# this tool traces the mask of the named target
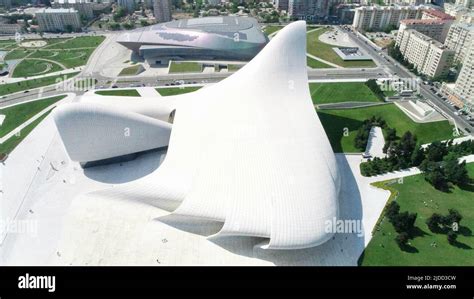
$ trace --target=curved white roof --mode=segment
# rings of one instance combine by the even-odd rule
[[[225,222],[222,229],[215,237],[231,235],[264,237],[270,240],[262,247],[274,249],[294,249],[316,246],[328,240],[333,235],[325,230],[328,221],[333,221],[338,215],[339,176],[335,158],[327,137],[313,106],[309,92],[306,68],[306,23],[300,20],[283,28],[258,55],[238,72],[219,83],[194,92],[169,99],[165,106],[169,111],[176,109],[167,155],[162,165],[153,173],[139,180],[107,190],[99,191],[102,196],[162,201],[180,204],[173,213]],[[136,104],[133,113],[116,104],[108,108],[118,110],[116,124],[121,127],[121,119],[127,119],[126,114],[134,115],[146,111],[149,118],[155,110],[163,111],[164,107],[145,99],[144,104]],[[66,125],[67,119],[59,116],[71,109],[66,106],[56,110],[56,118],[65,120],[58,123],[58,127]],[[95,105],[104,107],[104,103]]]

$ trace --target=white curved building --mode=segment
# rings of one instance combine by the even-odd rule
[[[338,198],[340,179],[334,155],[327,137],[313,106],[309,92],[306,68],[306,23],[299,20],[282,29],[258,55],[238,72],[219,83],[188,94],[158,99],[115,97],[102,97],[99,104],[92,98],[80,103],[64,105],[55,110],[55,119],[61,136],[72,160],[81,162],[108,158],[160,146],[169,140],[166,158],[157,170],[144,178],[95,193],[101,196],[125,199],[129,198],[161,202],[177,207],[172,213],[224,222],[223,228],[214,236],[252,236],[266,238],[263,248],[276,249],[296,249],[317,246],[331,238],[332,234],[325,229],[338,215]],[[142,130],[131,142],[118,134],[130,125]],[[169,128],[164,122],[175,109],[175,115],[170,136],[166,135]]]

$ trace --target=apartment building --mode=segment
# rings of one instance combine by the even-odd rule
[[[474,24],[456,23],[451,26],[446,39],[445,44],[448,48],[455,51],[454,62],[462,62],[466,56],[470,46],[474,39]]]
[[[426,20],[455,20],[455,17],[452,16],[440,10],[434,9],[426,9],[424,10],[423,10],[421,19]]]
[[[364,6],[355,9],[355,14],[353,23],[353,27],[357,30],[367,31],[368,30],[383,30],[388,27],[391,26],[398,28],[401,20],[408,19],[421,19],[424,8],[421,6],[399,6]]]
[[[311,21],[316,21],[321,20],[328,17],[329,14],[330,2],[329,0],[288,0],[288,13],[291,17],[304,20]]]
[[[454,90],[457,95],[463,100],[465,104],[467,104],[472,108],[474,104],[474,48],[474,42],[470,44],[469,50],[465,57],[463,61],[463,66],[457,79]]]
[[[154,0],[153,8],[154,10],[154,15],[158,23],[167,22],[171,21],[172,19],[171,6],[170,0]]]
[[[64,31],[68,28],[66,27],[70,25],[72,30],[76,30],[81,28],[81,24],[80,17],[78,11],[72,8],[64,9],[66,8],[59,8],[55,9],[53,8],[46,8],[36,12],[36,18],[37,18],[40,31],[51,32]]]
[[[414,65],[419,72],[430,77],[437,77],[445,74],[448,72],[453,60],[454,55],[454,51],[447,48],[446,46],[430,37],[423,34],[412,29],[408,29],[403,31],[400,39],[399,48],[401,52],[407,61]]]
[[[88,19],[92,19],[93,17],[93,7],[95,4],[90,0],[55,0],[52,4],[53,9],[54,8],[73,8],[79,12],[80,16]]]
[[[424,34],[438,41],[443,43],[446,39],[450,27],[454,20],[423,19],[408,19],[406,20],[401,20],[398,33],[396,42],[399,44],[400,40],[403,35],[403,31],[410,29],[412,29]]]
[[[126,11],[131,12],[134,10],[135,6],[135,1],[133,0],[117,0],[117,4],[126,10]]]

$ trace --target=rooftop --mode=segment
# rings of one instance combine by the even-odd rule
[[[449,22],[450,22],[450,20],[434,19],[404,19],[399,22],[408,25],[417,24],[434,25],[445,24]]]
[[[444,20],[453,20],[456,18],[439,10],[431,9],[426,9],[428,10],[424,10],[424,14],[429,15],[429,16]]]
[[[36,14],[47,13],[75,13],[78,11],[73,8],[47,8],[36,11]]]

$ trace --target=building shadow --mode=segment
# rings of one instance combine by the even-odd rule
[[[143,177],[155,171],[162,163],[166,154],[166,150],[158,150],[158,149],[138,154],[136,158],[132,160],[102,165],[95,166],[83,169],[84,175],[89,178],[96,181],[109,184],[121,184],[133,181]]]
[[[357,130],[362,126],[363,122],[354,119],[343,117],[327,113],[332,110],[318,110],[317,112],[320,120],[329,139],[334,152],[339,153],[343,152],[342,145],[342,139],[348,137],[344,135],[346,131],[349,134],[354,134],[355,136]]]

